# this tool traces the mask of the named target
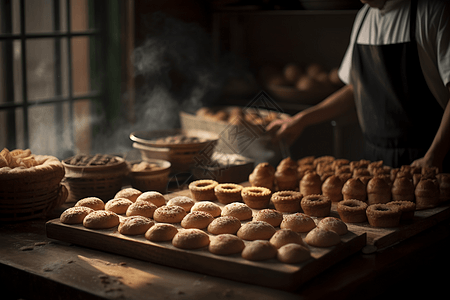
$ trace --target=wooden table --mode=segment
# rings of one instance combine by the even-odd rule
[[[376,253],[367,255],[360,252],[334,265],[309,281],[293,293],[257,286],[181,270],[65,243],[47,238],[45,231],[45,221],[58,217],[65,206],[51,213],[48,218],[18,223],[0,224],[0,287],[15,299],[209,299],[362,299],[372,299],[386,295],[407,296],[423,294],[430,296],[436,296],[447,290],[450,262],[450,219],[443,220],[425,231]]]

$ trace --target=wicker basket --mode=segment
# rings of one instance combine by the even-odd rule
[[[167,190],[168,178],[170,171],[171,164],[168,161],[156,159],[147,159],[146,162],[152,163],[157,165],[161,168],[156,170],[140,171],[136,172],[130,171],[129,174],[131,186],[143,192],[148,191],[157,191],[161,193],[165,194]],[[131,166],[135,163],[140,163],[137,161],[135,162],[130,162]]]
[[[3,173],[0,177],[0,221],[4,222],[17,221],[23,221],[46,216],[49,212],[63,204],[66,200],[68,196],[68,191],[65,185],[60,182],[64,176],[64,169],[59,161],[55,159],[53,167],[33,169],[34,167],[19,173]]]
[[[69,202],[74,202],[87,197],[97,197],[101,199],[105,202],[113,198],[116,193],[122,188],[123,180],[129,171],[126,163],[121,157],[116,157],[118,163],[110,165],[98,166],[76,166],[63,162],[66,174],[65,179],[69,189]]]
[[[207,161],[210,159],[218,140],[217,134],[201,130],[186,130],[175,129],[171,130],[164,130],[144,132],[134,132],[130,135],[130,139],[134,141],[133,147],[140,150],[142,159],[146,161],[153,159],[157,159],[169,161],[171,164],[171,169],[172,173],[178,173],[189,172],[198,162]],[[183,134],[187,136],[193,136],[208,139],[204,142],[183,144],[158,144],[153,142],[152,140],[157,138],[169,136],[178,134]]]

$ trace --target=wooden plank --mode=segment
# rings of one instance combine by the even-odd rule
[[[337,246],[326,248],[310,247],[312,258],[300,264],[284,264],[275,259],[259,262],[247,261],[238,255],[224,256],[213,255],[205,248],[194,250],[186,250],[175,248],[170,242],[154,243],[147,240],[142,236],[126,236],[118,233],[117,227],[105,230],[93,230],[85,228],[81,225],[70,225],[62,224],[58,218],[47,222],[46,227],[47,237],[83,246],[169,266],[233,280],[285,290],[293,290],[339,261],[359,251],[365,246],[366,234],[355,234],[350,232],[341,237],[341,243]]]
[[[367,245],[375,246],[379,250],[390,246],[424,231],[442,221],[450,217],[450,203],[445,204],[434,208],[424,210],[416,211],[412,221],[402,222],[399,227],[391,228],[375,228],[370,226],[368,222],[357,224],[347,224],[350,230],[356,233],[367,233]],[[334,206],[333,205],[335,211],[335,204]]]

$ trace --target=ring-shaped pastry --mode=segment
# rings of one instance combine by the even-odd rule
[[[366,210],[368,206],[365,202],[359,200],[353,199],[344,200],[339,202],[337,206],[337,211],[340,217],[344,222],[349,223],[361,223],[367,221]]]
[[[272,193],[270,189],[263,187],[246,187],[242,189],[241,194],[243,200],[245,204],[251,208],[259,209],[266,208],[268,207],[270,202],[271,196]]]
[[[217,200],[216,196],[215,195],[214,189],[218,184],[219,183],[215,181],[210,179],[202,179],[204,180],[200,180],[194,181],[189,184],[189,188],[192,198],[197,201],[203,201],[207,200],[212,201]]]
[[[275,207],[275,209],[281,212],[286,212],[290,213],[299,212],[300,210],[300,203],[302,198],[302,194],[298,192],[294,191],[281,191],[274,193],[271,198],[272,201]]]
[[[223,184],[218,184],[214,189],[215,195],[218,201],[223,204],[228,204],[234,202],[241,202],[242,200],[241,192],[243,188],[242,186],[237,184],[231,183],[221,183]]]
[[[301,200],[301,206],[305,214],[316,217],[325,217],[329,215],[331,210],[331,200],[326,196],[318,194],[312,194],[314,195],[309,195],[305,197]]]

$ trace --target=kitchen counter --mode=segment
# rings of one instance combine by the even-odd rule
[[[448,276],[446,272],[450,266],[450,258],[448,251],[450,244],[450,220],[443,221],[413,237],[373,254],[365,254],[359,252],[334,265],[302,286],[294,293],[247,284],[168,267],[53,240],[46,237],[45,224],[47,220],[57,218],[67,205],[52,212],[47,218],[17,223],[8,223],[0,224],[0,285],[5,295],[12,295],[11,299],[300,299],[335,299],[339,298],[352,299],[375,299],[386,295],[407,296],[423,294],[429,298],[438,295],[447,289]],[[440,270],[445,270],[442,276]]]

